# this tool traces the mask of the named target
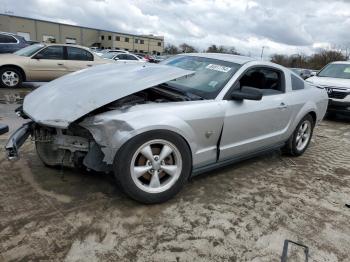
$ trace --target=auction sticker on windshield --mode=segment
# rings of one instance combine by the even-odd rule
[[[226,73],[230,71],[232,69],[229,67],[223,66],[221,65],[213,64],[209,64],[205,67],[208,69],[212,70]]]

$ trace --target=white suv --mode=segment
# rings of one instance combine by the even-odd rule
[[[306,81],[318,86],[324,87],[327,91],[329,97],[328,112],[336,112],[350,114],[350,61],[345,61],[343,62],[334,62],[327,65],[320,71],[317,75],[307,79]]]

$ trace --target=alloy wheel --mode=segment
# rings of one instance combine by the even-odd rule
[[[3,73],[1,77],[3,84],[7,86],[8,87],[15,87],[19,82],[19,76],[16,72],[8,70],[4,72]]]
[[[182,169],[182,158],[180,153],[176,146],[168,141],[161,139],[152,140],[140,146],[135,152],[132,158],[130,169],[131,176],[137,187],[146,192],[151,193],[158,193],[166,191],[174,185],[180,176]]]
[[[308,144],[311,137],[311,129],[312,129],[310,121],[306,120],[300,125],[296,138],[296,147],[298,151],[301,151],[305,149],[305,148]]]

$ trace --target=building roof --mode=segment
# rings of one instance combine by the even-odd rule
[[[151,39],[160,40],[164,40],[163,36],[158,36],[144,35],[140,35],[128,33],[113,31],[96,28],[82,26],[67,24],[68,23],[63,23],[51,21],[38,19],[27,17],[20,16],[7,14],[1,14],[0,12],[0,16],[5,16],[23,19],[28,19],[26,20],[45,22],[50,23],[67,26],[75,27],[79,28],[95,30],[112,33],[117,34],[127,35],[132,36],[141,37]]]

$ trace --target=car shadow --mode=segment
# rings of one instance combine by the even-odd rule
[[[328,119],[326,120],[342,123],[350,123],[350,114],[346,115],[347,114],[335,113],[327,113],[325,117],[325,119]]]

